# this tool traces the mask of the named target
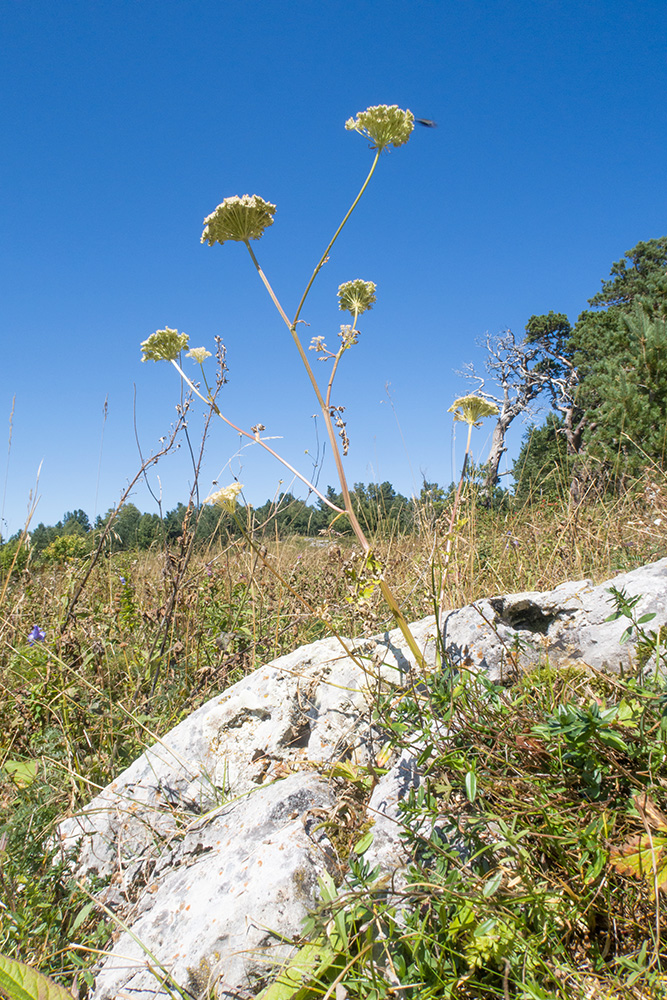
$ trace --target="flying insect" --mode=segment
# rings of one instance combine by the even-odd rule
[[[432,128],[438,127],[437,122],[427,119],[415,118],[415,122],[425,127]]]

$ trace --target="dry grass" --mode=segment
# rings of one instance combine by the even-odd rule
[[[372,574],[366,571],[351,537],[281,539],[263,534],[253,547],[241,540],[182,559],[182,551],[123,553],[101,559],[94,567],[70,618],[66,613],[87,565],[77,559],[59,567],[29,564],[6,582],[0,620],[0,722],[3,734],[0,768],[10,761],[34,764],[35,776],[23,784],[0,770],[0,832],[4,830],[6,851],[0,841],[0,887],[2,898],[11,900],[11,918],[0,930],[0,949],[71,979],[75,960],[67,949],[68,927],[86,902],[51,866],[43,847],[56,815],[83,804],[134,759],[154,735],[164,733],[203,702],[264,662],[335,631],[348,636],[369,635],[391,624]],[[464,496],[446,580],[446,603],[453,608],[489,594],[551,588],[569,579],[591,578],[597,582],[666,555],[667,489],[648,481],[639,492],[611,502],[538,504],[488,512]],[[449,511],[434,519],[425,510],[419,533],[377,538],[374,548],[409,621],[431,614],[440,585]],[[92,945],[102,943],[106,930],[94,912],[77,927],[77,939]],[[46,632],[46,642],[28,645],[28,634],[35,624]]]

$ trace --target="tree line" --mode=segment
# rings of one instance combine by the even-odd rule
[[[331,530],[342,535],[348,532],[347,517],[338,515],[320,500],[313,504],[286,492],[258,507],[238,503],[235,516],[209,504],[190,508],[181,502],[162,517],[155,513],[143,513],[132,503],[125,503],[120,510],[111,509],[91,523],[84,510],[69,511],[54,525],[39,523],[29,536],[29,545],[21,548],[20,532],[0,546],[0,569],[9,569],[18,549],[20,555],[14,568],[22,568],[30,552],[31,559],[38,562],[61,562],[84,556],[92,550],[101,534],[108,526],[106,551],[115,552],[158,548],[178,544],[187,530],[193,532],[195,545],[205,547],[248,534],[260,540],[296,535],[317,537]],[[390,482],[379,484],[355,484],[351,494],[355,511],[365,529],[372,534],[386,535],[417,530],[426,517],[432,520],[444,511],[454,487],[446,490],[434,483],[424,482],[419,497],[408,498],[396,491]],[[343,498],[331,485],[324,495],[334,503],[342,507]]]
[[[256,508],[239,502],[235,517],[211,504],[192,509],[181,503],[161,517],[155,513],[143,513],[132,503],[127,503],[117,512],[112,508],[92,524],[84,510],[67,511],[60,522],[50,526],[41,523],[30,533],[30,547],[34,556],[45,555],[47,560],[83,555],[92,547],[93,539],[110,524],[108,548],[114,551],[142,550],[177,542],[186,529],[194,531],[196,544],[206,545],[240,536],[243,530],[260,537],[276,535],[283,538],[291,535],[318,536],[334,525],[336,514],[320,500],[313,505],[286,492]],[[378,484],[355,484],[352,494],[355,511],[362,522],[371,532],[382,531],[410,530],[416,515],[417,502],[398,493],[389,482]],[[328,486],[326,498],[341,506],[342,496]],[[443,498],[446,491],[427,483],[421,493],[425,496],[435,488],[438,497]],[[337,527],[342,534],[346,531],[346,518],[340,517]],[[16,535],[5,548],[18,539]]]

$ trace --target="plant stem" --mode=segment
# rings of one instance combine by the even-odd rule
[[[380,151],[378,148],[372,166],[358,194],[335,233],[316,267],[304,292],[301,299],[296,312],[293,323],[295,329],[301,312],[311,288],[317,275],[326,261],[333,246],[341,232],[364,193],[375,171],[380,155]]]
[[[469,423],[468,428],[468,434],[465,453],[460,476],[447,532],[443,571],[441,580],[438,603],[438,625],[444,609],[445,589],[449,565],[451,558],[453,531],[460,500],[463,483],[465,479],[469,457],[471,438],[473,423]]]
[[[359,193],[343,220],[314,271],[291,324],[247,240],[245,243],[254,265],[274,304],[290,332],[314,391],[322,413],[330,443],[343,498],[345,509],[353,531],[359,542],[365,555],[371,552],[371,546],[362,528],[354,511],[336,435],[331,416],[329,401],[333,376],[329,383],[326,400],[323,396],[303,346],[297,333],[298,318],[316,276],[323,265],[334,243],[364,192],[374,172],[379,156],[378,152],[368,175]],[[422,669],[426,669],[425,660],[410,631],[409,626],[390,588],[384,580],[379,580],[380,590],[413,656]],[[304,481],[304,477],[296,473]]]
[[[316,488],[314,484],[310,481],[281,456],[256,434],[252,434],[235,425],[230,419],[225,416],[214,401],[209,397],[204,396],[184,372],[178,363],[172,359],[172,363],[181,376],[195,394],[204,402],[211,407],[220,418],[240,435],[259,444],[282,464],[294,475],[299,479],[324,503],[331,509],[339,515],[347,512],[334,504]]]

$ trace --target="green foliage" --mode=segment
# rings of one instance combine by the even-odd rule
[[[667,997],[666,954],[655,930],[658,906],[661,920],[667,915],[667,901],[652,894],[651,851],[667,852],[665,833],[646,837],[645,822],[667,830],[667,818],[654,803],[665,803],[665,742],[659,726],[663,681],[622,685],[592,672],[584,664],[559,672],[544,664],[507,691],[470,672],[445,669],[396,703],[376,706],[376,719],[396,751],[404,747],[419,757],[422,781],[403,801],[403,839],[412,863],[400,892],[353,854],[349,860],[349,873],[337,890],[322,886],[321,907],[304,924],[305,941],[284,973],[261,995],[264,1000],[315,1000],[337,989],[353,1000],[396,996],[477,1000],[480,996],[564,1000],[621,996],[630,976],[637,996]],[[592,686],[596,700],[584,701]]]
[[[38,555],[59,535],[59,529],[55,526],[47,526],[40,522],[35,529],[31,532],[30,537],[31,547],[34,554]]]
[[[269,501],[254,510],[254,522],[262,533],[271,536],[285,538],[293,535],[308,536],[317,536],[326,526],[329,519],[322,509],[315,508],[296,498],[290,493],[280,493],[276,500]]]
[[[181,503],[161,517],[157,514],[142,513],[134,504],[126,503],[115,517],[113,508],[98,518],[93,532],[83,511],[68,512],[56,526],[38,525],[31,534],[31,552],[49,562],[61,562],[84,555],[91,549],[93,536],[112,521],[109,550],[113,552],[143,551],[177,543],[188,518],[195,523],[195,544],[199,549],[240,536],[239,527],[229,513],[214,506],[204,505],[193,511]],[[336,532],[349,531],[347,519],[339,517],[321,502],[311,505],[289,493],[281,493],[277,498],[255,508],[239,508],[241,520],[252,524],[252,530],[269,537],[287,538],[296,535],[313,538],[323,533],[335,521]],[[357,483],[351,493],[353,508],[368,532],[389,536],[398,531],[414,530],[416,509],[414,504],[396,491],[388,481],[378,485]],[[0,546],[0,568],[9,563],[18,547],[18,538]],[[326,493],[329,499],[340,506],[343,497],[329,486]],[[18,563],[21,569],[27,559],[27,551]],[[429,484],[440,495],[443,491],[435,484]]]
[[[21,533],[10,538],[6,543],[0,545],[0,578],[10,573],[17,574],[26,568],[30,557],[30,547],[29,540]]]
[[[6,957],[0,954],[0,990],[7,996],[8,1000],[71,1000],[72,995],[48,977],[23,963]]]
[[[362,483],[355,483],[351,494],[353,507],[357,516],[367,532],[372,536],[379,531],[390,534],[408,526],[410,520],[408,499],[395,491],[391,484],[385,481],[381,484],[370,483],[367,487]]]
[[[659,279],[667,270],[667,236],[657,239],[640,242],[621,259],[613,264],[610,273],[611,277],[602,283],[602,289],[589,302],[595,307],[606,306],[629,306],[639,297],[654,298],[659,287]]]
[[[111,533],[111,546],[113,551],[133,549],[138,547],[138,539],[137,539],[139,523],[142,517],[141,513],[134,504],[126,503],[114,518],[114,510],[110,509],[104,517],[98,517],[95,525],[96,531],[104,528],[111,519],[112,524]]]
[[[515,481],[515,495],[521,501],[529,499],[544,499],[550,501],[560,500],[568,495],[572,469],[574,465],[574,459],[568,455],[566,440],[562,432],[562,420],[554,413],[550,413],[541,427],[534,426],[525,434],[519,454],[514,464],[512,474]]]
[[[557,707],[557,713],[535,727],[533,731],[544,740],[549,753],[558,753],[564,765],[580,770],[586,794],[597,800],[603,793],[609,773],[597,748],[601,743],[602,749],[610,747],[627,754],[629,747],[613,727],[618,714],[618,705],[601,711],[597,702],[592,702],[587,708],[569,704],[562,704]]]
[[[70,560],[83,558],[89,551],[90,547],[88,540],[76,531],[56,536],[43,551],[43,558],[45,562],[62,564]]]
[[[615,482],[622,484],[628,479],[640,475],[649,464],[663,469],[667,447],[667,425],[664,418],[667,411],[667,321],[661,317],[651,318],[646,308],[636,303],[631,312],[623,313],[617,319],[618,343],[614,344],[613,354],[599,360],[590,379],[599,400],[591,413],[596,426],[590,437],[588,453],[610,469]]]
[[[68,534],[75,534],[84,535],[92,529],[87,515],[84,510],[79,509],[72,512],[68,511],[63,515],[62,525],[64,532]]]
[[[564,314],[556,313],[531,317],[526,328],[527,342],[540,345],[544,357],[539,364],[559,422],[551,413],[534,443],[537,447],[537,459],[550,473],[555,456],[559,477],[595,485],[597,492],[622,490],[648,467],[664,469],[667,435],[664,418],[667,399],[667,237],[643,242],[639,243],[611,268],[611,277],[589,302],[595,309],[582,312],[573,328]],[[526,467],[527,454],[525,444],[514,471],[534,493],[551,492],[551,487],[542,484],[534,460]],[[552,435],[556,427],[567,443],[565,459],[554,454]]]
[[[0,853],[0,897],[2,901],[2,920],[0,924],[0,951],[6,959],[27,959],[31,965],[48,968],[49,974],[71,981],[80,971],[82,965],[68,947],[74,942],[95,948],[103,948],[108,938],[108,930],[88,898],[76,884],[61,858],[47,842],[62,805],[52,795],[59,782],[59,769],[39,754],[31,760],[14,761],[9,769],[6,764],[7,781],[0,785]],[[58,739],[46,727],[41,749],[58,757]],[[84,977],[90,984],[93,978],[86,972]]]

